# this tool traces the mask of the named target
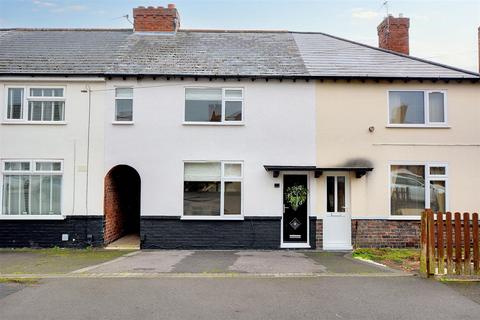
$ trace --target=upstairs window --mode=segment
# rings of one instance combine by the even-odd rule
[[[64,107],[65,103],[64,98],[64,90],[61,88],[30,88],[28,100],[28,121],[64,121]]]
[[[133,88],[115,88],[115,122],[133,122]]]
[[[243,119],[243,89],[239,88],[187,88],[185,92],[185,122],[200,123],[230,123],[228,124],[242,123]]]
[[[46,160],[36,161],[25,160],[13,161],[8,160],[3,162],[2,207],[2,215],[61,215],[62,174],[62,162]]]
[[[7,101],[7,114],[6,118],[9,120],[21,120],[23,117],[24,92],[24,88],[8,88]]]
[[[389,124],[396,126],[431,126],[446,125],[446,92],[440,91],[389,91]]]
[[[65,105],[64,88],[52,88],[32,87],[28,88],[22,87],[12,87],[7,89],[7,102],[6,115],[5,119],[8,121],[25,122],[60,122],[65,120]]]

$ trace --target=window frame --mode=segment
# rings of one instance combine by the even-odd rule
[[[64,210],[64,159],[33,159],[5,158],[0,160],[0,202],[1,206],[0,211],[0,220],[61,220],[65,219]],[[5,175],[52,176],[62,176],[60,200],[60,214],[50,214],[46,215],[38,214],[3,214],[3,184]],[[60,163],[60,171],[48,171],[36,170],[36,163],[41,163],[44,162],[55,162]],[[5,162],[28,162],[30,166],[28,170],[17,170],[9,171],[5,170]]]
[[[113,124],[118,125],[116,124],[123,125],[129,125],[134,124],[134,120],[135,100],[134,98],[135,94],[135,87],[131,86],[115,86],[114,89],[114,111],[112,123]],[[132,102],[132,120],[128,120],[122,121],[124,120],[117,120],[117,100],[126,100],[131,98]],[[132,89],[132,94],[130,98],[126,98],[124,96],[123,98],[117,97],[116,92],[117,89]]]
[[[46,125],[59,124],[61,125],[66,123],[67,116],[66,111],[67,107],[66,96],[66,86],[50,85],[9,85],[4,87],[5,97],[4,108],[3,123],[10,124],[42,124]],[[30,101],[59,101],[64,103],[63,112],[63,120],[58,121],[50,120],[45,121],[41,120],[28,120],[28,110]],[[11,88],[23,89],[22,110],[22,119],[8,119],[8,90]],[[63,97],[38,97],[30,95],[30,89],[63,89]]]
[[[199,86],[185,86],[184,89],[184,98],[183,115],[182,113],[183,118],[182,121],[184,125],[207,125],[222,126],[226,126],[245,125],[245,87],[221,87]],[[222,89],[222,106],[221,108],[222,112],[221,121],[217,122],[211,121],[186,121],[186,93],[188,89]],[[225,121],[225,109],[226,101],[238,101],[242,102],[242,121]],[[225,93],[228,90],[241,90],[242,94],[242,99],[226,98]]]
[[[387,127],[398,128],[443,128],[448,127],[448,98],[446,89],[388,89],[387,92]],[[408,124],[390,123],[390,92],[422,92],[424,95],[424,123],[414,124]],[[429,93],[443,93],[444,103],[444,122],[431,122],[429,116]]]
[[[425,174],[425,182],[424,186],[425,198],[425,209],[428,209],[430,206],[430,181],[445,181],[445,211],[449,211],[449,198],[450,194],[449,185],[449,166],[447,162],[426,161],[390,161],[388,164],[388,208],[389,216],[398,219],[419,219],[421,215],[396,215],[392,214],[391,207],[391,186],[392,182],[391,180],[392,166],[398,165],[403,166],[407,165],[414,166],[424,166]],[[430,175],[430,167],[445,167],[445,175]]]
[[[244,162],[239,160],[184,160],[182,163],[182,193],[181,202],[182,212],[181,219],[184,220],[244,220]],[[184,193],[185,171],[185,163],[220,163],[221,167],[220,186],[220,215],[212,216],[190,215],[185,215],[184,208]],[[236,215],[225,215],[224,208],[225,186],[225,182],[241,182],[241,188],[240,214]],[[225,164],[239,164],[241,167],[241,177],[225,177]]]
[[[347,215],[351,215],[350,210],[350,175],[347,173],[343,173],[340,172],[336,173],[330,173],[325,176],[324,184],[325,182],[325,215],[329,217],[341,217]],[[345,195],[344,199],[345,203],[344,212],[338,211],[338,177],[345,177]],[[334,211],[328,211],[328,178],[330,177],[334,178]]]

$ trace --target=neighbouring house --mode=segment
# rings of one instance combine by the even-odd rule
[[[480,130],[476,124],[480,116],[479,74],[409,56],[408,18],[388,16],[378,27],[380,49],[321,33],[277,31],[182,30],[179,12],[173,4],[166,7],[134,8],[134,29],[0,29],[0,101],[4,101],[0,131],[1,188],[0,247],[106,245],[128,234],[138,234],[142,248],[187,248],[244,249],[311,248],[346,251],[354,246],[379,246],[418,247],[419,217],[422,209],[479,211],[475,187],[480,181],[475,166],[480,154]]]

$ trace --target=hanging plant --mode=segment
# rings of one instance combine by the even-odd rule
[[[308,189],[305,186],[301,185],[293,185],[295,186],[288,187],[285,194],[287,203],[291,206],[291,208],[295,211],[306,201],[308,193]]]

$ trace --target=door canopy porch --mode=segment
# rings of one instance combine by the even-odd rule
[[[351,172],[351,171],[355,172],[356,178],[361,178],[369,172],[373,170],[373,167],[327,167],[305,166],[296,166],[274,165],[264,165],[265,170],[268,172],[272,172],[274,178],[278,177],[282,171],[314,171],[314,178],[319,178],[324,172],[335,171],[346,171]]]

